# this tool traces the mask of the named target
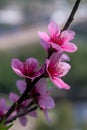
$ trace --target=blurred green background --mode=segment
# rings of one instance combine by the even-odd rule
[[[0,0],[0,54],[0,98],[2,95],[8,95],[10,91],[17,92],[19,92],[18,91],[15,84],[16,80],[20,78],[19,76],[15,75],[11,68],[11,59],[15,57],[21,59],[19,60],[24,60],[29,57],[33,57],[37,58],[40,63],[40,65],[43,63],[46,56],[44,49],[40,46],[39,39],[37,34],[34,33],[39,32],[37,31],[44,28],[40,26],[44,26],[47,30],[47,26],[51,18],[58,22],[59,20],[59,23],[62,28],[66,20],[66,16],[64,20],[63,13],[64,14],[66,12],[70,13],[68,9],[71,9],[75,1],[73,0],[72,1],[66,0],[20,0],[22,1],[16,0]],[[63,78],[65,82],[67,82],[71,87],[72,88],[68,91],[64,90],[58,90],[55,86],[54,88],[52,96],[53,96],[56,102],[56,106],[49,114],[49,115],[52,119],[52,123],[47,123],[47,122],[41,112],[37,113],[39,114],[39,119],[35,120],[36,122],[34,130],[68,130],[87,130],[87,75],[87,62],[86,58],[87,54],[87,18],[86,14],[87,10],[87,1],[83,0],[77,12],[75,19],[70,27],[70,29],[74,30],[76,32],[76,36],[74,41],[78,47],[78,51],[74,53],[69,55],[71,59],[70,63],[72,67],[72,68],[65,78]],[[15,16],[14,23],[10,18],[12,17],[7,18],[7,23],[3,15],[6,14],[5,11],[8,11],[9,9],[8,16],[12,14],[13,13],[9,11],[18,11],[18,16],[17,17],[17,12],[13,14],[15,14]],[[30,31],[35,34],[32,35],[36,35],[35,40],[34,39],[33,41],[34,37],[30,35]],[[22,41],[22,37],[23,33],[26,37],[24,37],[24,41]],[[14,39],[16,39],[17,36],[18,41]],[[63,19],[61,22],[60,18]],[[29,30],[29,34],[28,36],[28,32]],[[51,83],[48,84],[52,85]],[[32,124],[33,126],[33,121]]]

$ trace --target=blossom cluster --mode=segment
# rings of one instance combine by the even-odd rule
[[[48,116],[48,111],[53,108],[55,107],[55,103],[54,99],[50,96],[51,92],[47,87],[47,78],[51,79],[50,80],[54,85],[55,86],[60,89],[66,89],[66,90],[70,89],[70,86],[62,80],[62,77],[66,75],[69,71],[71,68],[71,66],[66,62],[70,60],[70,59],[66,52],[71,53],[76,51],[77,50],[77,46],[73,43],[72,42],[75,36],[75,32],[71,30],[67,30],[61,31],[59,27],[55,22],[56,21],[51,21],[48,26],[48,28],[49,34],[48,34],[44,32],[38,32],[38,34],[40,38],[40,43],[41,45],[45,50],[47,54],[47,57],[44,62],[42,66],[39,67],[39,63],[36,59],[32,57],[27,59],[23,62],[21,61],[17,58],[13,58],[11,64],[11,66],[14,72],[21,77],[25,78],[23,79],[25,80],[17,80],[16,85],[20,93],[20,96],[15,93],[11,92],[9,95],[9,98],[13,105],[12,107],[8,107],[4,98],[0,100],[0,119],[4,116],[6,120],[6,122],[10,122],[16,119],[17,118],[19,118],[20,123],[24,126],[26,125],[27,121],[27,116],[37,117],[37,108],[38,108],[42,111],[43,111],[48,121],[49,120],[50,120]]]

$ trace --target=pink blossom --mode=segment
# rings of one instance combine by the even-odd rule
[[[47,90],[47,83],[45,79],[40,79],[36,84],[34,88],[31,93],[31,96],[34,96],[31,98],[34,98],[36,102],[40,107],[40,108],[45,109],[50,109],[56,106],[55,105],[53,98],[50,96],[49,97],[50,92],[48,91]],[[18,88],[21,93],[23,93],[26,88],[26,82],[23,80],[18,80],[16,83]],[[15,95],[16,99],[18,99],[17,96],[18,95]],[[10,98],[13,99],[14,95]]]
[[[40,108],[43,112],[48,122],[50,121],[50,119],[48,115],[48,111],[53,108],[55,107],[55,103],[53,99],[49,94],[50,94],[50,91],[47,90],[47,83],[45,79],[40,79],[35,86],[35,87],[32,92],[32,95],[35,100],[35,101],[39,106]]]
[[[49,77],[54,84],[55,85],[59,88],[68,89],[70,88],[70,86],[63,82],[64,81],[60,78],[66,75],[70,69],[71,68],[69,64],[63,61],[65,60],[69,60],[69,57],[68,59],[67,55],[60,53],[53,53],[50,58],[51,59],[47,59],[46,62],[46,70]]]
[[[18,75],[22,77],[26,77],[31,79],[35,79],[34,78],[39,76],[40,74],[40,72],[38,70],[38,61],[34,58],[30,58],[26,59],[26,61],[25,62],[21,62],[19,59],[15,58],[11,60],[13,61],[12,62],[11,65],[14,72]]]
[[[31,95],[32,99],[36,102],[35,103],[39,105],[40,109],[44,112],[45,116],[48,121],[50,120],[48,116],[48,110],[54,108],[55,106],[55,104],[53,99],[50,95],[49,97],[50,91],[47,90],[47,83],[45,79],[40,79],[36,84],[31,93]],[[17,82],[17,86],[21,93],[23,93],[24,89],[25,91],[26,86],[26,82],[22,80],[18,80]],[[34,117],[37,117],[35,111],[32,112],[28,114],[32,116]]]
[[[46,51],[47,51],[51,48],[52,50],[52,48],[56,51],[62,51],[71,52],[75,52],[77,50],[77,46],[70,41],[73,40],[75,35],[75,32],[71,30],[66,30],[61,32],[61,31],[58,25],[53,21],[51,21],[48,26],[48,31],[49,29],[50,37],[48,34],[44,32],[40,32],[38,33],[41,40],[41,44]]]
[[[35,98],[36,104],[37,102],[40,108],[45,110],[46,109],[51,109],[55,107],[55,104],[53,99],[50,95],[49,97],[49,91],[47,91],[47,83],[45,79],[40,79],[42,80],[39,80],[35,86],[35,87],[32,92],[33,98]]]

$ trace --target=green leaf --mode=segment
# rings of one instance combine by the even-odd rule
[[[6,127],[6,130],[9,130],[13,125],[13,123],[9,125]]]
[[[11,123],[11,124],[7,126],[4,124],[4,119],[0,124],[0,130],[9,130],[13,125],[13,123]]]

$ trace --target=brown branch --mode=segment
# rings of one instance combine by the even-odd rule
[[[26,88],[26,89],[19,99],[18,100],[17,102],[13,103],[13,104],[5,115],[4,118],[5,119],[7,119],[15,109],[17,105],[21,105],[20,104],[23,100],[28,92],[28,88]]]
[[[30,112],[34,111],[39,107],[35,106],[30,109],[26,111],[19,113],[12,118],[6,121],[5,120],[5,124],[10,123],[18,118],[23,116]]]
[[[17,102],[13,103],[13,104],[8,111],[4,116],[5,121],[10,115],[11,115],[14,110],[15,110],[16,106],[21,104],[25,98],[26,96],[27,98],[27,94],[32,90],[34,86],[43,76],[43,74],[38,77],[36,78],[35,79],[31,84],[27,84],[26,90],[24,92],[18,100]],[[2,120],[1,118],[0,123]]]
[[[68,28],[73,20],[76,12],[81,1],[82,0],[76,0],[75,4],[68,19],[65,25],[62,30],[62,31],[68,29]]]

